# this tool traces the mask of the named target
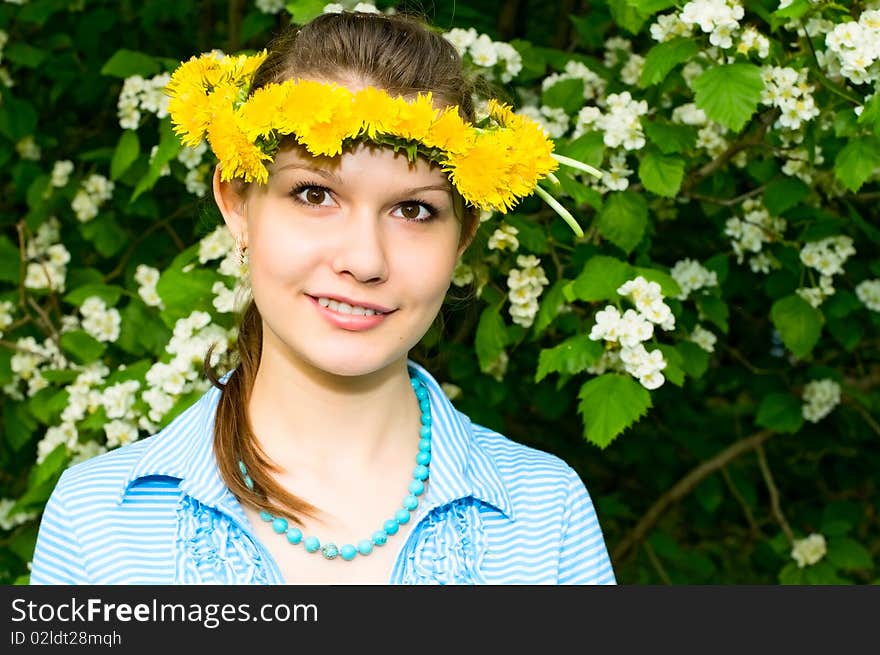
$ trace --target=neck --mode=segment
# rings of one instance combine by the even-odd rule
[[[414,452],[418,443],[419,408],[410,383],[405,360],[372,374],[363,376],[336,376],[307,365],[275,357],[262,358],[249,403],[249,417],[257,442],[274,463],[286,470],[310,470],[317,473],[354,467],[362,471],[399,458],[402,453]]]

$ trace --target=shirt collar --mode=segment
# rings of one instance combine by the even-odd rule
[[[494,461],[475,438],[472,423],[465,415],[457,411],[434,378],[421,365],[408,361],[409,372],[418,376],[427,388],[431,403],[433,430],[431,472],[424,505],[435,507],[471,496],[491,505],[513,520],[513,510],[508,491]],[[206,506],[218,507],[231,494],[219,474],[213,451],[213,429],[215,412],[221,391],[213,386],[193,405],[187,409],[150,440],[143,453],[131,468],[119,492],[118,501],[122,502],[129,488],[141,479],[150,476],[165,476],[180,479],[180,489]],[[220,379],[225,383],[228,374]]]
[[[411,374],[415,373],[427,387],[430,396],[433,432],[430,476],[426,497],[426,507],[439,506],[470,496],[489,504],[504,513],[509,519],[513,519],[513,510],[509,494],[494,460],[475,438],[472,422],[467,416],[456,410],[435,379],[423,367],[409,360],[408,364]]]

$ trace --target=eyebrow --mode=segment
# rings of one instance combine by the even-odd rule
[[[291,163],[276,168],[279,172],[284,170],[293,169],[302,170],[314,173],[324,178],[341,185],[344,184],[343,179],[333,172],[323,168],[311,166],[299,163]],[[445,184],[427,185],[409,188],[400,190],[397,195],[410,195],[425,191],[434,190],[452,193],[452,186],[447,183]]]

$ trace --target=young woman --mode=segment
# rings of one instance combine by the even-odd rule
[[[439,312],[457,260],[475,233],[478,208],[509,207],[555,167],[549,143],[536,125],[491,102],[491,127],[475,127],[472,92],[455,49],[440,36],[413,19],[372,14],[326,14],[275,39],[266,54],[238,58],[207,55],[183,64],[169,84],[171,118],[186,144],[207,138],[219,160],[214,179],[215,201],[249,266],[252,297],[239,325],[239,365],[158,434],[67,469],[46,506],[30,576],[32,584],[309,583],[332,584],[440,583],[531,584],[612,583],[616,582],[590,496],[576,472],[557,457],[513,442],[457,413],[429,372],[407,358]]]

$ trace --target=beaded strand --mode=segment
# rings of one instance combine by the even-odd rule
[[[306,551],[310,553],[321,552],[325,559],[332,560],[340,557],[345,561],[352,561],[357,555],[368,556],[375,546],[383,546],[390,536],[395,535],[401,526],[409,522],[411,515],[419,505],[419,497],[423,494],[430,470],[431,454],[432,420],[428,391],[423,382],[412,376],[410,382],[420,405],[421,419],[419,449],[413,474],[413,479],[408,486],[408,493],[403,499],[401,508],[396,511],[393,517],[386,520],[380,529],[374,532],[370,539],[361,539],[356,545],[346,544],[339,548],[331,542],[322,545],[319,539],[313,535],[305,537],[300,529],[294,526],[289,526],[287,519],[274,516],[263,509],[260,513],[260,518],[269,523],[277,534],[286,536],[288,542],[293,545],[302,544]],[[246,486],[253,492],[255,486],[242,460],[238,460],[239,468]]]

